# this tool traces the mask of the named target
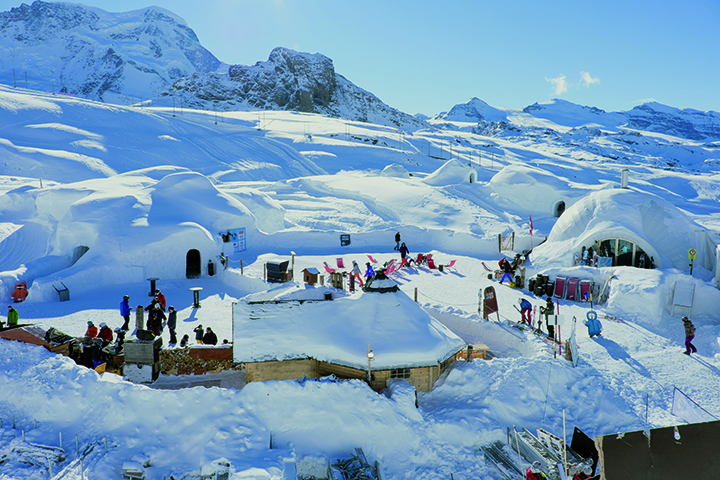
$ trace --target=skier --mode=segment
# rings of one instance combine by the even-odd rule
[[[399,251],[400,249],[401,237],[400,232],[397,232],[395,235],[396,247],[395,245],[394,250]]]
[[[122,327],[123,330],[129,330],[129,325],[131,310],[129,303],[129,295],[124,295],[121,303],[120,304],[120,313],[124,320]]]
[[[19,315],[18,310],[14,309],[12,305],[8,305],[8,327],[17,326],[19,322]]]
[[[519,298],[519,303],[521,308],[522,322],[527,324],[527,325],[531,326],[531,318],[530,314],[532,310],[532,304],[527,300],[523,298]]]
[[[581,265],[586,265],[588,257],[588,251],[587,251],[585,246],[582,247],[581,256]]]
[[[682,318],[682,319],[685,330],[685,340],[686,352],[682,352],[689,356],[691,353],[696,353],[697,351],[696,347],[691,343],[694,338],[695,334],[695,328],[693,324],[687,316]]]
[[[587,320],[583,323],[587,326],[590,339],[594,336],[601,336],[602,327],[601,322],[598,320],[596,312],[592,310],[587,313]]]
[[[526,471],[526,480],[547,480],[547,478],[543,472],[542,473],[541,464],[539,461],[535,461]]]

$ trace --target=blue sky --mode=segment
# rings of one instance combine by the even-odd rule
[[[627,110],[644,101],[654,100],[675,107],[720,111],[720,0],[651,1],[635,0],[588,2],[575,0],[429,1],[248,0],[89,0],[83,3],[111,11],[127,11],[155,4],[179,14],[197,34],[202,44],[225,63],[251,64],[266,60],[274,47],[281,46],[309,53],[321,53],[332,59],[337,72],[392,106],[408,113],[435,114],[477,97],[496,107],[523,108],[530,104],[557,98],[610,111]],[[20,5],[19,1],[0,0],[1,11]]]

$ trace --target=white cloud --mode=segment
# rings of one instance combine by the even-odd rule
[[[554,86],[554,94],[560,96],[568,90],[568,86],[566,80],[566,76],[561,74],[557,77],[553,78],[545,78],[546,81],[550,83]]]
[[[588,72],[582,71],[584,72],[580,72],[581,80],[581,81],[585,86],[589,88],[591,85],[600,83],[600,79],[596,77],[592,77],[590,73]]]

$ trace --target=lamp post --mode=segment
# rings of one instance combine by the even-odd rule
[[[372,377],[371,372],[371,361],[374,360],[374,353],[370,347],[370,342],[368,342],[368,349],[367,353],[368,363],[368,383],[371,387],[371,381]]]

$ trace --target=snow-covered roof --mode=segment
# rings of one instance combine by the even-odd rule
[[[573,265],[573,254],[580,251],[582,246],[590,246],[596,241],[614,238],[620,238],[633,242],[655,260],[655,264],[660,267],[689,270],[688,251],[692,248],[696,249],[697,255],[694,265],[709,270],[714,270],[715,247],[704,228],[692,221],[676,207],[658,196],[628,189],[605,189],[588,195],[567,209],[555,224],[546,242],[534,249],[531,258],[536,266],[558,265],[569,266]]]
[[[465,342],[432,317],[403,292],[387,293],[361,292],[351,295],[345,295],[330,301],[300,302],[288,299],[300,300],[300,293],[309,294],[304,298],[324,298],[324,290],[339,292],[325,287],[300,286],[294,285],[250,296],[233,306],[234,330],[234,362],[254,362],[309,358],[366,370],[368,341],[375,355],[372,365],[373,369],[407,368],[436,365],[466,346]]]

